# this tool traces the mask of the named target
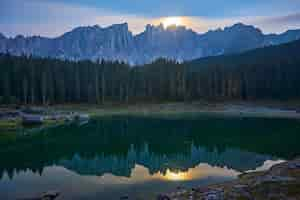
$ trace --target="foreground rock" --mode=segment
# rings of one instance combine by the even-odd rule
[[[208,186],[207,187],[195,188],[190,191],[178,192],[167,195],[163,195],[163,199],[161,194],[157,199],[184,200],[231,200],[274,200],[278,199],[287,200],[296,200],[300,199],[300,159],[296,159],[296,160],[283,163],[274,166],[269,170],[265,172],[257,172],[242,174],[237,180],[230,182]]]

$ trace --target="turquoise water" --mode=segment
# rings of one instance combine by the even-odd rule
[[[246,171],[267,169],[275,163],[294,158],[300,155],[300,122],[296,120],[240,118],[227,118],[202,116],[152,117],[105,117],[92,120],[88,123],[81,126],[74,124],[37,131],[22,130],[15,135],[0,134],[0,199],[12,199],[28,197],[33,197],[49,190],[56,190],[61,192],[59,199],[119,199],[126,196],[130,199],[151,199],[160,193],[175,191],[179,187],[185,187],[189,188],[234,179],[239,174]]]

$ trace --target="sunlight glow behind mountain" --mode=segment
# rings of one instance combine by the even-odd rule
[[[162,21],[163,24],[165,28],[166,28],[170,26],[174,25],[178,26],[185,25],[184,20],[184,18],[180,17],[165,17],[167,18],[163,18]]]

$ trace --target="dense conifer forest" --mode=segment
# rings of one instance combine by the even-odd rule
[[[300,95],[300,40],[290,43],[253,50],[242,54],[212,57],[181,63],[164,59],[159,59],[152,63],[142,66],[129,67],[126,63],[102,61],[93,62],[89,61],[68,61],[46,58],[36,58],[29,56],[21,56],[17,57],[6,54],[0,55],[0,104],[35,104],[90,103],[120,102],[120,103],[143,102],[176,101],[188,101],[205,99],[214,100],[254,100],[269,99],[276,100],[299,99]]]

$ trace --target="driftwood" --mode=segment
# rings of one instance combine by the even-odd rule
[[[23,125],[40,124],[42,124],[44,121],[44,119],[42,115],[38,115],[28,114],[23,113],[21,114],[22,120]]]
[[[16,199],[19,200],[55,200],[60,194],[59,192],[55,191],[50,191],[46,192],[42,194],[41,195],[40,197],[26,198]]]

